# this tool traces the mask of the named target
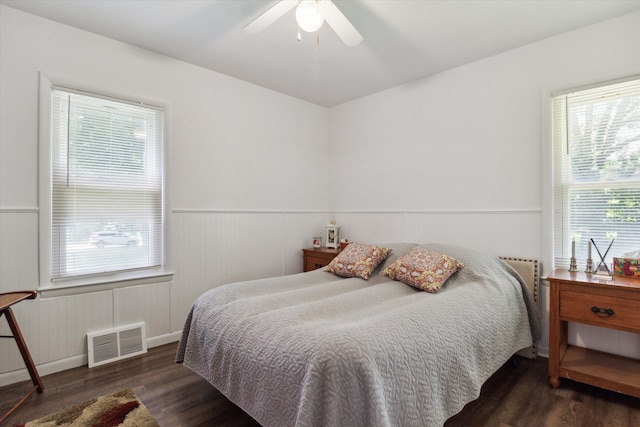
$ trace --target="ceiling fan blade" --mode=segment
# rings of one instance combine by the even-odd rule
[[[249,34],[255,34],[263,30],[285,14],[298,4],[298,0],[281,0],[258,16],[243,28],[244,31]]]
[[[325,20],[336,33],[346,46],[351,47],[358,45],[363,39],[361,35],[350,22],[335,5],[331,0],[322,0],[325,4],[324,8]]]

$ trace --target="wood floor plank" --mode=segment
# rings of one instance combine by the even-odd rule
[[[173,343],[151,349],[144,355],[94,368],[80,367],[43,377],[45,393],[32,395],[3,425],[11,426],[28,421],[98,396],[104,395],[126,387],[131,387],[162,426],[207,427],[257,427],[258,423],[236,406],[198,375],[174,361],[177,344]],[[556,389],[550,388],[547,381],[547,359],[539,358],[535,361],[520,359],[516,366],[508,362],[486,382],[478,399],[470,403],[458,414],[447,421],[445,427],[479,426],[496,427],[565,426],[569,427],[602,425],[624,427],[640,427],[640,399],[566,380]],[[0,412],[4,413],[30,388],[30,381],[0,387]]]

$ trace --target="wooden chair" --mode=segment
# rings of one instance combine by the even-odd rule
[[[0,294],[0,317],[4,314],[13,335],[6,336],[0,335],[1,338],[13,338],[15,339],[30,376],[34,385],[23,398],[16,403],[9,411],[0,418],[0,423],[12,413],[35,391],[42,394],[44,387],[35,365],[31,357],[25,341],[20,330],[16,319],[11,309],[11,306],[26,299],[35,299],[38,294],[34,291],[15,291],[17,292],[3,293]]]

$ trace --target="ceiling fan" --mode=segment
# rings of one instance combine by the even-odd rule
[[[242,29],[249,34],[255,34],[263,30],[296,6],[296,20],[300,29],[307,32],[315,32],[319,30],[325,21],[329,24],[346,46],[351,47],[358,45],[363,39],[361,35],[331,0],[281,0],[258,16]]]

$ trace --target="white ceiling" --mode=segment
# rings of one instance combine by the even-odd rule
[[[640,10],[640,0],[333,0],[336,5],[365,38],[357,47],[346,47],[326,23],[317,35],[303,33],[303,40],[298,43],[294,9],[258,35],[246,35],[241,28],[277,1],[267,0],[0,0],[1,4],[185,61],[267,88],[321,105],[329,107],[448,69],[578,28]]]

